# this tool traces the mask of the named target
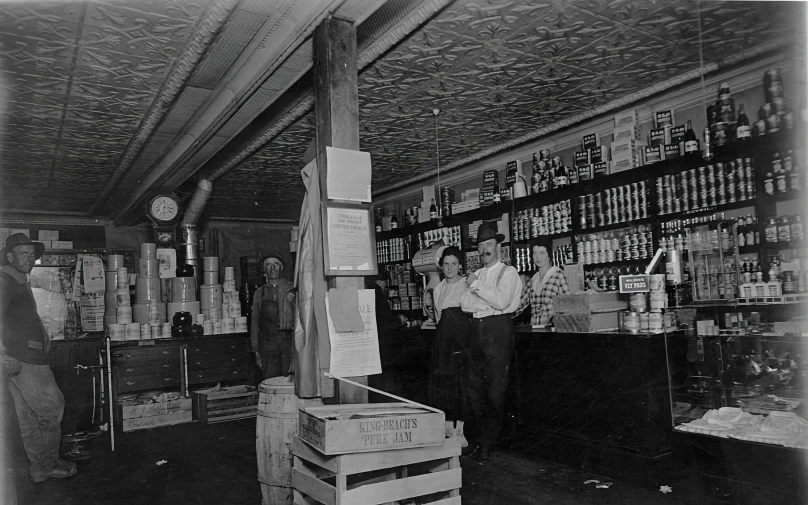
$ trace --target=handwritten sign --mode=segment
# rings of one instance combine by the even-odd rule
[[[330,371],[333,375],[345,377],[361,376],[381,373],[381,368],[375,312],[375,290],[358,290],[358,298],[359,312],[363,320],[364,330],[360,332],[337,332],[332,317],[328,298],[326,298],[326,307],[328,328],[331,345]]]

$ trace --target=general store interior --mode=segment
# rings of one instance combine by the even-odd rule
[[[477,221],[497,221],[509,233],[510,261],[525,276],[529,232],[519,227],[526,209],[568,200],[577,219],[577,196],[601,190],[593,169],[571,189],[536,194],[531,186],[535,156],[546,151],[574,170],[584,137],[592,134],[610,164],[604,186],[647,182],[647,213],[618,222],[552,232],[560,261],[578,264],[586,287],[609,274],[586,266],[577,244],[632,225],[655,227],[646,252],[624,263],[644,267],[668,232],[679,234],[686,219],[757,217],[736,233],[758,226],[765,236],[765,216],[789,216],[794,237],[776,247],[784,264],[806,258],[804,239],[793,231],[794,216],[806,216],[804,193],[794,187],[766,198],[766,163],[775,150],[805,175],[806,47],[806,10],[803,2],[669,0],[481,0],[184,0],[0,1],[0,225],[6,237],[17,230],[48,244],[46,255],[68,256],[121,254],[134,273],[145,244],[165,240],[181,257],[184,237],[179,222],[203,187],[208,188],[194,221],[197,257],[216,257],[238,285],[264,283],[257,261],[271,253],[281,258],[293,280],[306,186],[301,172],[317,154],[315,30],[330,18],[355,25],[359,151],[370,153],[374,257],[390,302],[391,325],[378,333],[383,374],[367,378],[370,385],[419,403],[427,403],[430,333],[423,324],[422,291],[401,293],[403,284],[424,286],[428,277],[409,267],[404,280],[395,281],[417,250],[432,246],[427,231],[455,225],[465,241]],[[733,334],[719,334],[729,312],[769,324],[797,319],[804,311],[804,294],[794,290],[794,301],[752,306],[721,302],[707,315],[694,308],[690,318],[715,320],[716,330],[694,361],[684,336],[623,340],[605,333],[519,337],[503,434],[491,463],[481,466],[461,459],[463,503],[716,504],[803,503],[808,448],[726,438],[674,429],[708,410],[736,405],[709,398],[706,362],[720,355],[727,370]],[[111,450],[102,397],[104,330],[89,332],[70,322],[53,345],[51,367],[66,400],[62,435],[94,433],[66,439],[62,449],[86,452],[76,477],[34,485],[30,480],[13,410],[5,404],[7,485],[18,503],[268,503],[258,478],[255,416],[212,424],[198,421],[116,434],[117,448]],[[758,201],[751,195],[686,211],[662,202],[651,179],[673,172],[674,158],[646,158],[659,111],[671,111],[673,127],[688,124],[704,147],[704,130],[715,134],[706,112],[726,84],[736,105],[743,104],[755,134],[745,145],[727,132],[726,144],[715,146],[716,159],[755,158]],[[485,174],[495,170],[498,188],[508,187],[507,167],[518,160],[527,196],[495,203],[476,198]],[[802,368],[784,391],[772,389],[804,423],[807,398]],[[634,129],[627,169],[617,171],[615,121],[628,114]],[[171,224],[155,222],[149,207],[159,195],[171,195],[181,212]],[[236,381],[210,374],[204,384],[258,385],[261,370],[244,363]],[[767,272],[775,249],[755,249],[747,242],[736,250],[739,272],[747,257],[757,257]],[[764,80],[776,68],[784,90],[779,111],[772,113]],[[808,350],[798,330],[773,347],[796,360]],[[781,129],[758,135],[759,112],[764,124],[773,113]],[[429,223],[433,204],[443,224]],[[589,262],[622,266],[616,259]],[[453,189],[445,202],[441,188]],[[385,401],[371,392],[369,402]],[[516,320],[529,330],[529,318]]]

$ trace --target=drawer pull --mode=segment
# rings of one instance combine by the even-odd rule
[[[165,355],[171,354],[170,353],[170,351],[166,350],[165,349],[162,353]]]
[[[174,380],[171,377],[167,377],[163,379],[163,382],[171,382]]]
[[[112,354],[112,357],[123,357],[123,354],[119,353],[114,353],[116,354]]]
[[[171,368],[171,365],[169,364],[163,364],[163,367],[166,368]]]
[[[136,384],[136,382],[131,381],[127,381],[126,384],[130,386]]]
[[[136,369],[132,368],[128,368],[127,367],[126,372],[131,372],[129,373],[136,371]]]
[[[199,378],[203,378],[203,375],[202,374],[198,374],[197,377]]]

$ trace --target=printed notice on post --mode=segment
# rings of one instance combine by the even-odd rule
[[[371,289],[358,290],[359,309],[364,325],[364,330],[360,332],[337,332],[331,316],[328,297],[326,299],[326,306],[328,327],[331,346],[330,365],[330,373],[339,377],[350,377],[370,375],[381,373],[381,368],[375,312],[375,291]]]
[[[364,209],[340,208],[336,207],[327,209],[328,224],[328,251],[330,268],[334,270],[371,270],[370,230],[369,217],[369,211]]]

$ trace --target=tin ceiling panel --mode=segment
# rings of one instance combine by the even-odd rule
[[[435,137],[433,108],[440,108],[439,124],[442,166],[602,105],[698,68],[702,57],[707,64],[753,48],[767,40],[790,37],[788,20],[800,6],[789,2],[699,2],[695,0],[652,2],[645,0],[530,0],[515,2],[507,0],[457,0],[359,75],[361,149],[372,153],[374,191],[435,170]],[[282,135],[284,140],[271,142],[216,184],[227,184],[232,212],[220,205],[215,215],[240,216],[242,211],[254,218],[256,188],[269,200],[262,205],[284,218],[298,216],[299,198],[288,209],[272,202],[291,201],[290,195],[303,194],[298,174],[302,161],[286,152],[303,153],[313,135]],[[274,183],[277,179],[290,183],[279,188]],[[703,29],[700,47],[699,10]],[[271,161],[284,159],[283,166]]]
[[[9,88],[5,103],[2,162],[3,189],[2,208],[9,208],[81,212],[87,210],[137,128],[195,29],[210,0],[94,0],[82,2],[44,2],[34,1],[5,3],[0,11],[0,77]],[[20,150],[27,155],[19,158]]]

